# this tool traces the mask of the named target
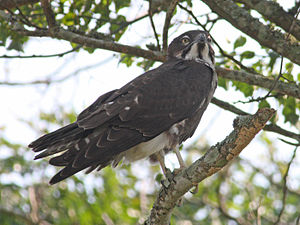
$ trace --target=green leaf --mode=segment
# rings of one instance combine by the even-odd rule
[[[219,77],[218,80],[218,86],[219,86],[225,89],[226,91],[228,88],[228,81],[225,79],[221,77]]]
[[[22,43],[16,40],[12,40],[8,47],[6,48],[9,50],[14,50],[23,52],[23,47]]]
[[[290,63],[286,63],[285,65],[285,69],[286,69],[288,73],[292,73],[293,67],[294,69],[294,64],[289,62]]]
[[[70,12],[68,13],[63,17],[62,22],[64,25],[69,26],[73,26],[74,24],[74,19],[76,16],[74,13]]]
[[[270,61],[269,62],[268,67],[269,67],[271,72],[272,72],[277,59],[281,56],[277,53],[273,51],[272,51],[268,53]]]
[[[252,51],[246,51],[242,53],[241,56],[242,59],[249,59],[254,57],[255,55],[256,54]]]
[[[237,87],[236,88],[236,90],[240,90],[244,95],[246,97],[252,96],[254,91],[254,90],[253,86],[249,85],[248,84],[236,81],[233,81],[233,86]]]
[[[137,66],[142,67],[145,71],[149,70],[154,64],[156,62],[152,60],[148,60],[146,59],[142,61],[137,63]]]
[[[121,55],[121,59],[120,57],[119,63],[123,63],[128,67],[130,67],[134,61],[133,57],[134,58],[132,55],[122,54]]]
[[[270,104],[266,101],[268,100],[263,100],[259,102],[259,108],[270,108]]]
[[[285,117],[285,122],[289,122],[293,124],[295,124],[297,123],[299,119],[299,115],[296,114],[296,102],[295,98],[289,96],[284,103],[283,114]]]
[[[245,37],[241,36],[237,39],[236,40],[234,43],[234,47],[233,45],[234,49],[235,49],[239,47],[243,47],[241,46],[245,45],[246,41],[247,41]]]

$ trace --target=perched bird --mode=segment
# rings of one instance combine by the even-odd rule
[[[148,157],[159,161],[165,174],[166,170],[164,163],[164,154],[172,150],[176,152],[181,168],[184,164],[177,147],[184,141],[193,135],[207,106],[211,100],[217,84],[217,76],[214,69],[214,52],[211,45],[211,38],[208,32],[193,30],[184,33],[172,41],[168,48],[167,61],[157,68],[144,73],[120,88],[109,92],[101,96],[78,116],[77,121],[43,136],[28,145],[34,152],[43,151],[34,158],[37,159],[56,154],[49,162],[51,165],[64,167],[51,179],[50,184],[54,184],[88,167],[87,173],[95,169],[100,170],[108,165],[117,166],[120,161],[131,162]],[[64,152],[57,156],[58,152]]]

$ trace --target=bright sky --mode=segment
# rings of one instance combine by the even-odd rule
[[[37,119],[41,110],[47,112],[55,112],[60,105],[67,112],[73,109],[78,113],[94,101],[99,95],[116,88],[120,87],[142,73],[143,69],[133,66],[128,68],[123,64],[119,64],[119,58],[115,53],[103,50],[97,50],[92,54],[82,51],[59,58],[10,59],[0,59],[0,81],[29,82],[50,77],[55,80],[68,75],[79,69],[91,65],[102,64],[96,67],[82,71],[72,78],[60,83],[53,84],[48,87],[44,85],[20,86],[0,86],[0,101],[1,105],[0,116],[0,128],[5,127],[5,133],[0,129],[0,135],[12,141],[27,144],[39,136],[21,120],[31,120],[40,130],[46,126]],[[187,146],[201,136],[207,138],[210,144],[214,144],[224,139],[232,130],[232,122],[236,116],[211,104],[202,119],[195,135],[184,145]],[[41,55],[63,52],[71,49],[69,43],[59,40],[54,40],[47,38],[33,38],[25,47],[24,55]],[[242,34],[225,22],[221,22],[213,29],[212,34],[219,44],[229,51],[233,50],[231,43]],[[121,39],[121,43],[132,44],[145,43],[146,38],[153,35],[148,19],[129,28],[128,34]],[[257,138],[240,155],[264,167],[267,149]],[[244,99],[243,95],[231,89],[225,92],[222,88],[218,88],[214,96],[220,99],[231,102]],[[277,156],[289,161],[293,148],[275,139],[273,144],[282,149],[282,154]],[[175,37],[188,30],[197,28],[190,25],[183,24],[170,30],[170,41]],[[148,6],[139,7],[140,1],[135,1],[134,7],[130,11],[135,13],[130,13],[131,19],[146,12]],[[209,9],[199,1],[195,1],[193,10],[196,15],[207,13]],[[253,50],[259,55],[261,51],[258,44],[250,39],[241,50]],[[250,113],[255,113],[258,107],[254,104],[239,104],[236,106]],[[175,154],[168,154],[167,166],[172,167],[177,166]],[[157,30],[162,31],[164,15],[154,17],[157,26]],[[19,53],[12,51],[6,51],[1,47],[0,54],[14,55]],[[294,1],[287,1],[281,0],[285,7],[290,7]],[[9,152],[4,150],[0,154],[0,159],[5,157]],[[28,150],[27,157],[30,161],[34,154]],[[280,126],[290,129],[288,125],[282,123],[282,118]],[[184,20],[181,14],[174,20]],[[277,135],[267,134],[271,137],[277,137]],[[263,95],[262,92],[256,92],[257,95]],[[119,13],[126,14],[125,9]],[[300,157],[296,160],[299,166]],[[51,131],[59,127],[51,127]],[[295,174],[295,179],[300,176]],[[278,107],[274,103],[273,107]]]

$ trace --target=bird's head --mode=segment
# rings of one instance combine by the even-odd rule
[[[192,30],[187,32],[186,32],[181,35],[173,40],[169,46],[168,49],[168,59],[175,58],[173,57],[178,58],[186,60],[190,60],[201,59],[205,61],[211,65],[213,65],[215,61],[214,56],[214,51],[211,45],[212,41],[209,33],[205,31],[196,30]]]

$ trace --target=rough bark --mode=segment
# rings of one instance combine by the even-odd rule
[[[264,25],[257,19],[251,16],[249,12],[245,9],[236,5],[232,0],[203,0],[211,9],[211,10],[219,15],[225,19],[238,29],[251,37],[257,41],[263,46],[270,48],[299,65],[300,65],[300,46],[298,41],[290,39],[286,40],[285,36],[280,31],[274,30],[269,26]]]
[[[186,193],[196,184],[208,177],[216,173],[223,168],[230,162],[239,155],[239,154],[252,140],[255,136],[265,125],[268,121],[275,113],[275,109],[264,108],[258,110],[254,115],[242,116],[237,117],[234,122],[234,130],[221,142],[213,146],[207,151],[205,155],[193,163],[193,164],[176,175],[169,181],[164,182],[160,190],[157,198],[154,204],[149,217],[144,223],[146,225],[152,224],[159,225],[164,225],[169,224],[172,211],[181,197]]]
[[[285,30],[288,34],[289,32],[300,41],[300,21],[296,19],[293,28],[290,30],[291,25],[294,19],[293,15],[285,11],[277,2],[268,0],[239,0],[237,1],[242,3],[246,6],[250,8],[255,10],[261,14],[267,19],[274,23]]]

